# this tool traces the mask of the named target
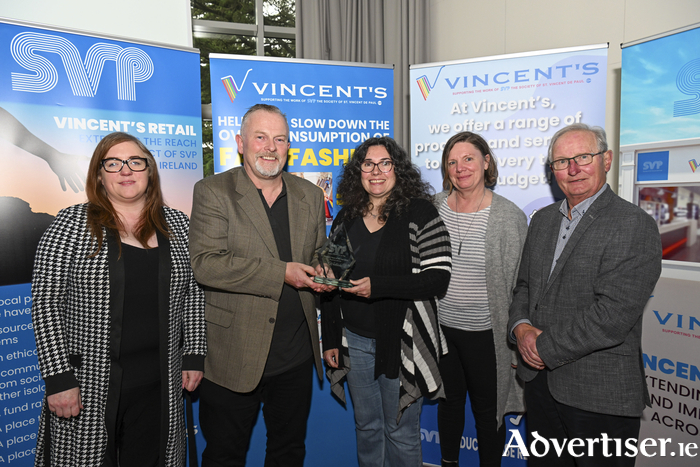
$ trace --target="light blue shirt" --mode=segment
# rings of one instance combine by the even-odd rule
[[[553,262],[550,271],[550,277],[562,252],[580,221],[585,213],[595,200],[608,188],[607,182],[598,192],[571,208],[571,219],[569,219],[569,213],[568,200],[564,199],[561,204],[559,210],[563,216],[561,221],[559,233],[556,244]]]

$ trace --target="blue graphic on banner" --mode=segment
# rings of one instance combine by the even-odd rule
[[[286,113],[290,128],[290,150],[286,170],[308,179],[322,188],[326,194],[326,213],[329,227],[334,213],[339,210],[335,196],[335,187],[343,166],[349,159],[357,146],[368,138],[376,136],[393,136],[393,68],[331,62],[324,64],[300,61],[221,55],[213,54],[210,58],[214,143],[214,158],[215,172],[219,173],[240,165],[235,137],[240,131],[241,118],[249,107],[259,103],[275,105]]]
[[[39,372],[31,318],[31,276],[36,248],[40,238],[60,209],[86,201],[84,186],[90,156],[101,138],[116,130],[136,135],[152,152],[158,164],[162,190],[167,204],[188,214],[191,209],[192,187],[202,176],[201,113],[199,71],[199,54],[193,49],[179,50],[17,24],[0,21],[0,113],[0,163],[5,168],[0,175],[0,298],[2,321],[0,325],[0,428],[0,461],[19,467],[33,465],[39,414],[44,393],[44,384]]]
[[[656,152],[638,153],[637,176],[637,181],[655,181],[668,180],[669,168],[669,151],[658,151]]]
[[[3,91],[3,98],[9,101],[47,105],[47,95],[54,105],[77,108],[95,108],[94,98],[100,99],[100,108],[111,110],[127,110],[131,112],[148,112],[157,109],[165,114],[192,115],[192,89],[199,89],[199,74],[191,72],[178,72],[174,70],[171,61],[176,56],[179,63],[187,55],[189,60],[198,61],[198,55],[191,52],[184,54],[180,51],[95,37],[48,30],[29,28],[21,25],[3,24],[0,30],[0,43],[5,44],[0,50],[0,61],[3,65],[3,72],[0,76],[0,87]]]
[[[605,122],[607,46],[585,48],[501,56],[442,64],[413,66],[410,73],[411,127],[411,154],[414,161],[422,170],[424,178],[432,184],[436,191],[442,191],[441,157],[445,142],[456,133],[466,131],[480,134],[489,142],[499,173],[496,191],[523,208],[534,203],[535,208],[526,211],[526,215],[553,202],[551,171],[547,168],[547,150],[552,134],[570,123],[582,122],[603,127]]]
[[[696,138],[698,134],[697,128],[700,123],[700,82],[698,78],[700,71],[700,27],[628,47],[622,49],[622,60],[620,134],[620,142],[621,146],[651,142],[668,141],[691,138]]]

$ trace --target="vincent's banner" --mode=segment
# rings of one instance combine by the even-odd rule
[[[454,134],[465,131],[481,134],[489,143],[499,170],[497,192],[514,202],[529,215],[552,202],[551,173],[546,169],[548,144],[553,133],[569,124],[580,122],[604,127],[605,119],[607,45],[594,46],[523,53],[433,64],[412,65],[410,73],[411,127],[411,152],[414,162],[422,169],[424,176],[438,191],[442,191],[441,157],[445,142]]]
[[[31,320],[31,300],[30,282],[35,252],[39,239],[60,209],[86,201],[84,186],[89,158],[100,139],[111,132],[122,131],[135,135],[152,151],[157,161],[166,204],[190,214],[192,186],[202,175],[201,126],[201,108],[199,92],[199,54],[193,49],[179,50],[8,21],[0,21],[0,160],[3,168],[0,177],[0,398],[0,463],[16,466],[32,466],[39,413],[44,387],[39,374]]]
[[[343,167],[359,144],[371,137],[393,136],[394,125],[393,104],[393,70],[392,66],[337,62],[328,62],[212,54],[210,58],[215,173],[241,165],[234,136],[240,132],[241,120],[248,108],[259,103],[276,105],[288,116],[291,143],[286,170],[310,181],[323,189],[326,197],[326,216],[328,230],[339,207],[336,198],[336,186]],[[347,410],[331,396],[328,381],[321,386],[315,384],[311,410],[308,423],[306,465],[357,466],[353,414],[349,397]],[[263,465],[265,453],[265,430],[261,414],[253,434],[247,460],[248,465]],[[205,443],[199,438],[198,449]]]
[[[528,216],[557,199],[563,198],[547,166],[547,151],[552,135],[564,126],[579,122],[604,127],[605,119],[607,45],[592,46],[524,53],[433,64],[413,65],[410,72],[411,128],[411,152],[413,161],[421,168],[423,175],[438,192],[442,191],[441,157],[445,142],[456,133],[468,131],[480,134],[489,142],[499,174],[495,191],[517,204]],[[426,404],[423,411],[421,429],[425,462],[440,465],[440,441],[437,425],[436,404]],[[478,464],[478,445],[473,416],[467,402],[466,421],[461,447],[460,462],[465,465]],[[519,429],[525,440],[523,414],[509,414],[504,417],[509,440],[512,430]],[[511,448],[505,451],[503,465],[525,465],[520,450]]]
[[[286,170],[309,180],[321,187],[326,194],[326,213],[329,226],[338,207],[335,198],[335,187],[342,168],[359,144],[373,136],[393,136],[393,70],[390,66],[337,62],[326,62],[213,54],[210,55],[215,172],[222,172],[241,164],[234,136],[239,133],[241,120],[247,109],[258,103],[275,105],[286,113],[290,128],[290,149]]]

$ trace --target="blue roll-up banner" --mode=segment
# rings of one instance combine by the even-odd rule
[[[620,141],[621,147],[621,187],[629,200],[637,203],[655,219],[660,231],[663,249],[664,271],[644,312],[642,342],[644,368],[651,402],[642,415],[640,439],[658,440],[658,447],[649,446],[648,455],[637,456],[637,466],[657,466],[689,467],[698,465],[698,447],[700,442],[700,286],[696,280],[700,259],[698,228],[700,224],[700,95],[700,23],[682,29],[622,45]],[[667,267],[688,269],[681,275],[672,276],[666,273]]]
[[[199,54],[195,49],[175,49],[0,19],[0,163],[4,169],[0,172],[0,410],[0,463],[15,466],[33,466],[39,414],[44,388],[38,368],[31,318],[31,275],[36,247],[41,236],[60,209],[86,201],[84,182],[90,156],[101,138],[114,131],[124,131],[137,136],[153,153],[157,162],[166,204],[190,214],[193,184],[202,177],[202,159]]]
[[[335,196],[338,177],[357,146],[368,138],[376,136],[393,136],[394,128],[393,70],[391,66],[339,62],[317,61],[210,54],[215,173],[241,165],[234,136],[240,131],[241,118],[249,107],[259,103],[275,105],[286,113],[290,129],[290,149],[286,170],[313,182],[324,190],[326,197],[327,230],[339,208]],[[306,442],[307,452],[305,464],[311,466],[332,465],[341,467],[357,465],[354,423],[350,398],[347,409],[331,396],[327,379],[321,385],[315,384]],[[261,415],[253,432],[247,465],[262,467],[265,453],[265,426]],[[198,449],[205,443],[199,438]]]
[[[364,64],[210,54],[215,173],[219,173],[241,164],[234,136],[240,131],[240,120],[248,108],[259,103],[274,105],[286,113],[290,129],[290,146],[287,170],[315,183],[326,192],[326,212],[329,227],[335,212],[339,210],[335,197],[335,187],[343,166],[349,159],[357,146],[368,138],[376,136],[393,136],[393,70],[392,66]]]
[[[410,71],[411,131],[411,153],[413,161],[421,168],[424,178],[431,183],[437,192],[442,191],[441,157],[445,142],[457,132],[468,131],[480,134],[488,141],[498,167],[499,177],[495,191],[518,205],[528,216],[557,199],[563,198],[546,166],[548,145],[554,133],[568,124],[579,122],[605,127],[605,111],[607,58],[607,44],[514,54],[440,63],[413,65]],[[425,404],[421,423],[424,462],[440,466],[440,454],[436,404]],[[467,402],[465,430],[463,434],[460,461],[461,465],[478,465],[478,446],[472,413]],[[518,449],[513,448],[504,453],[503,466],[521,466],[525,463]],[[523,417],[517,413],[505,416],[506,430],[519,429],[525,439]]]

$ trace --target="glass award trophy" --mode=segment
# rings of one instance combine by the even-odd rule
[[[320,265],[326,270],[331,269],[335,278],[330,278],[325,275],[323,277],[319,276],[314,276],[314,282],[344,288],[354,287],[347,279],[355,263],[355,259],[353,251],[345,226],[341,223],[331,234],[321,249],[317,254]]]

